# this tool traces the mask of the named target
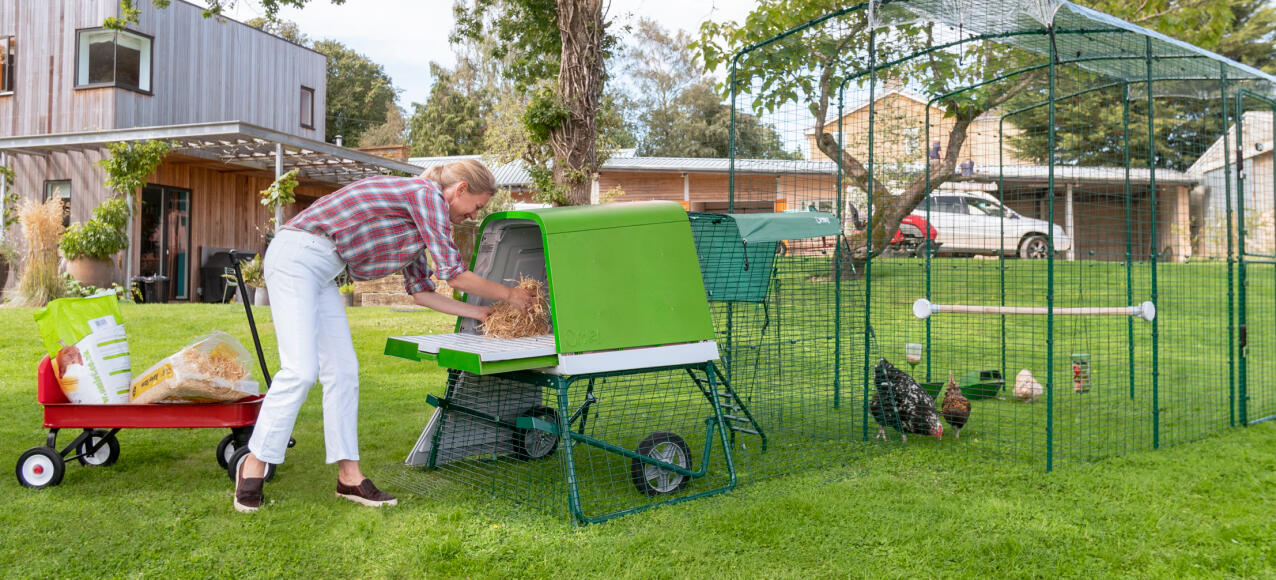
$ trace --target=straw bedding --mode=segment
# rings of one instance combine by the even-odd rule
[[[516,287],[530,293],[533,298],[532,304],[527,310],[519,309],[505,302],[495,304],[482,327],[484,336],[495,338],[518,338],[550,334],[552,330],[547,294],[543,283],[534,278],[523,276]]]

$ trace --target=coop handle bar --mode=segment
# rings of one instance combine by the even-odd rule
[[[994,314],[1011,315],[1043,315],[1052,313],[1056,315],[1112,315],[1135,316],[1150,322],[1156,318],[1156,307],[1152,302],[1146,301],[1138,305],[1117,307],[1073,307],[1069,308],[988,306],[980,305],[948,305],[934,304],[922,297],[913,304],[913,314],[920,319],[925,319],[936,313]]]

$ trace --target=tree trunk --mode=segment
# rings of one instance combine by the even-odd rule
[[[558,24],[562,43],[561,62],[558,80],[558,91],[569,113],[568,118],[561,125],[550,132],[550,144],[554,153],[553,173],[555,182],[564,188],[566,198],[572,205],[582,205],[590,203],[592,181],[597,169],[596,119],[602,83],[603,62],[601,46],[604,30],[602,15],[602,0],[557,0]]]

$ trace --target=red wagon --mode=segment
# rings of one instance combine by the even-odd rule
[[[238,464],[248,452],[247,445],[264,395],[255,395],[235,402],[199,404],[166,403],[85,405],[71,403],[61,389],[49,357],[45,356],[37,366],[37,399],[44,407],[44,427],[49,429],[46,444],[29,449],[20,456],[15,469],[17,480],[26,487],[40,488],[58,485],[63,478],[66,462],[76,460],[86,466],[108,466],[118,459],[121,447],[115,435],[122,429],[147,428],[225,428],[231,431],[217,445],[216,458],[233,482]],[[270,380],[250,307],[244,304],[262,372],[268,388]],[[59,451],[56,437],[60,429],[82,429],[81,433]],[[246,295],[238,260],[234,259],[234,269],[242,295]],[[266,479],[273,478],[274,465],[267,464]],[[231,256],[238,258],[242,253],[233,251]]]

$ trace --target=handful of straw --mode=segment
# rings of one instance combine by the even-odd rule
[[[525,310],[503,302],[494,305],[483,326],[483,335],[495,338],[518,338],[551,334],[552,328],[545,285],[535,278],[523,276],[516,287],[531,294],[533,298],[531,306]]]

